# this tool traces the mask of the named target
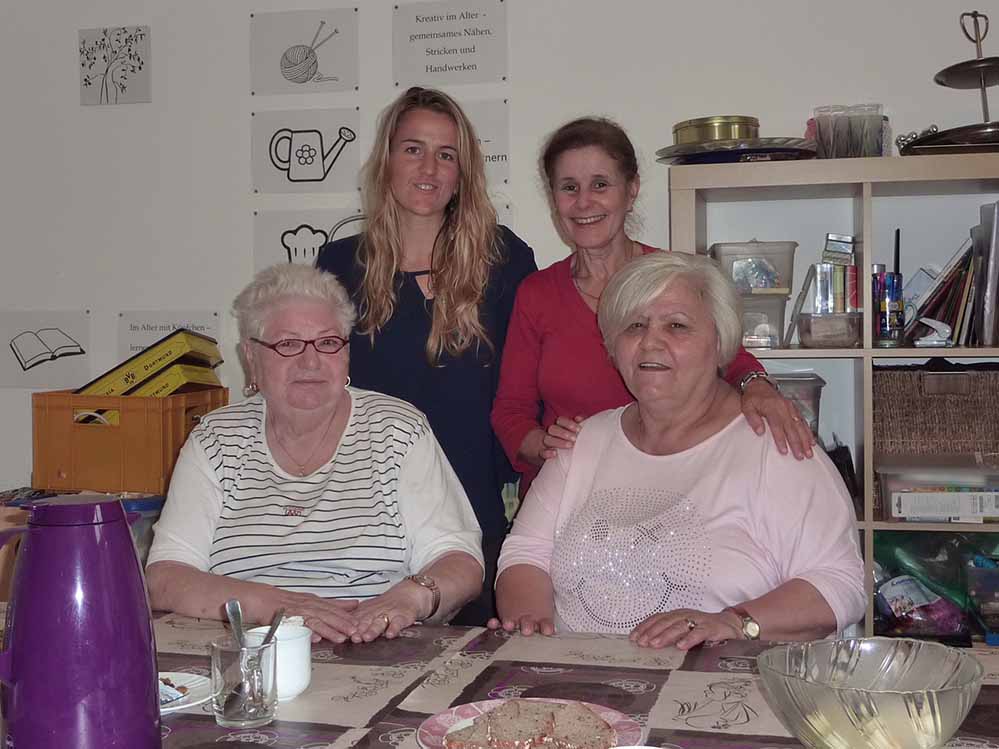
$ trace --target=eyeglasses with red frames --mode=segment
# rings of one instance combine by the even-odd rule
[[[273,343],[269,343],[251,336],[250,340],[275,352],[283,357],[292,357],[302,354],[310,343],[319,354],[336,354],[349,343],[348,339],[339,336],[331,335],[308,340],[292,338],[282,339]]]

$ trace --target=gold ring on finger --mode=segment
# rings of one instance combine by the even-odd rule
[[[792,417],[792,420],[796,422],[801,422],[802,418],[799,416],[796,415]]]
[[[378,615],[380,619],[384,622],[384,626],[387,630],[390,624],[390,617],[385,613],[383,612]]]

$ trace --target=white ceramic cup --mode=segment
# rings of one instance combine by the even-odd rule
[[[283,702],[293,699],[303,692],[309,685],[311,680],[311,630],[304,626],[294,624],[282,623],[278,628],[275,635],[276,648],[276,672],[278,701]],[[246,633],[247,643],[252,644],[261,643],[270,627],[264,626],[251,629]]]

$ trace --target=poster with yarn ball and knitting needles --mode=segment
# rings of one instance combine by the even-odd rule
[[[358,7],[332,9],[258,13],[251,14],[250,54],[251,92],[254,96],[336,92],[357,90],[359,80]]]

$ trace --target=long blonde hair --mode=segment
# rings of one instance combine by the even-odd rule
[[[473,345],[484,344],[492,350],[493,346],[481,321],[479,311],[491,270],[501,257],[495,210],[488,196],[482,153],[471,122],[453,99],[440,91],[415,87],[405,92],[381,114],[374,145],[362,171],[362,199],[367,225],[359,243],[358,260],[363,269],[359,329],[373,338],[394,314],[397,298],[396,274],[402,259],[400,208],[392,193],[389,160],[392,140],[402,117],[409,111],[423,109],[449,116],[457,126],[459,177],[455,193],[445,210],[444,223],[435,241],[430,268],[434,299],[431,329],[425,348],[428,361],[436,366],[444,352],[456,357]]]

